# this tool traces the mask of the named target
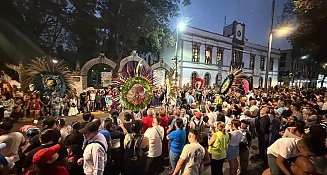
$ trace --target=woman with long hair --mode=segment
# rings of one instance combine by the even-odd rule
[[[229,175],[235,175],[237,174],[238,166],[238,161],[237,159],[239,155],[239,145],[241,141],[243,136],[242,132],[238,129],[240,127],[241,123],[239,120],[235,119],[234,118],[231,122],[231,130],[229,133],[230,137],[229,138],[229,142],[227,150],[227,158],[229,162],[230,169],[229,170]]]
[[[211,161],[210,163],[211,167],[211,174],[214,175],[223,175],[223,165],[225,158],[226,160],[227,152],[227,147],[229,140],[229,136],[226,132],[225,128],[225,124],[223,122],[219,121],[216,125],[217,132],[213,133],[208,141],[209,148],[208,151],[210,155]]]

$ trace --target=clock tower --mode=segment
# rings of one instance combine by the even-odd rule
[[[231,37],[233,38],[233,42],[239,44],[243,45],[244,44],[245,36],[245,26],[244,22],[243,24],[236,21],[233,22],[233,23],[224,27],[223,34],[224,36]]]

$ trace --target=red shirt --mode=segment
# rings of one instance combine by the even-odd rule
[[[142,128],[142,133],[146,133],[145,132],[148,128],[152,127],[152,125],[153,117],[151,116],[145,116],[147,117],[143,117],[142,120],[143,125]]]

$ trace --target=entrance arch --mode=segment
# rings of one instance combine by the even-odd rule
[[[143,58],[139,57],[137,53],[135,52],[137,51],[133,51],[131,56],[126,57],[121,60],[120,65],[118,72],[120,74],[122,74],[124,66],[129,62],[139,62],[143,65],[141,66],[147,70],[151,69],[151,68],[148,64]]]
[[[157,81],[156,83],[161,86],[163,86],[165,84],[165,80],[169,74],[172,70],[172,69],[169,65],[164,62],[162,58],[160,58],[158,63],[153,64],[151,67],[151,68],[153,71],[154,77],[155,77]]]
[[[118,65],[113,61],[107,58],[104,54],[105,53],[100,53],[99,57],[95,58],[92,59],[86,62],[83,66],[80,72],[80,74],[82,77],[82,85],[83,89],[87,88],[87,77],[88,73],[91,68],[92,67],[98,64],[104,64],[109,66],[113,69]]]

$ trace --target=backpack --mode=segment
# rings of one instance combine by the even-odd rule
[[[129,162],[133,165],[139,165],[144,157],[144,152],[141,147],[142,139],[143,141],[143,136],[135,136],[133,133],[131,136],[131,139],[127,142],[125,146],[124,157],[125,161]]]
[[[197,124],[193,119],[193,122],[195,126],[195,128],[193,129],[197,130],[200,135],[199,134],[198,142],[201,143],[205,141],[206,134],[203,132],[203,125],[204,123],[201,119]]]

